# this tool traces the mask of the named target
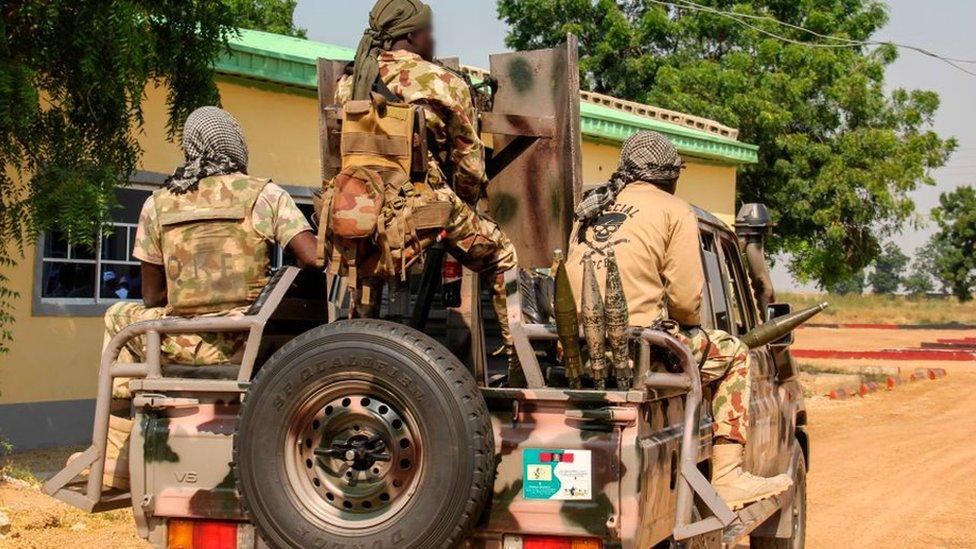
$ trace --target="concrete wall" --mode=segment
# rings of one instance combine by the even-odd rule
[[[20,293],[16,306],[15,340],[10,354],[0,357],[0,434],[21,448],[80,442],[88,438],[99,355],[103,332],[101,316],[44,316],[32,310],[34,291],[34,249],[28,249],[24,258],[9,273],[14,289]],[[281,184],[312,187],[320,185],[319,136],[316,99],[311,93],[289,92],[237,79],[223,79],[219,83],[223,106],[235,115],[242,125],[250,146],[250,173],[271,177]],[[730,221],[734,213],[735,168],[689,159],[689,166],[682,176],[679,194]],[[167,119],[164,90],[151,88],[145,106],[145,124],[138,138],[144,152],[140,168],[148,172],[169,173],[183,159],[178,145],[165,139]],[[616,167],[618,147],[588,142],[583,147],[585,183],[593,183],[606,180]]]

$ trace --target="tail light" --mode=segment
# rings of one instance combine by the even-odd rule
[[[555,536],[506,536],[504,543],[504,549],[603,549],[603,544],[601,540],[594,538],[568,537]]]
[[[247,524],[225,521],[174,520],[168,522],[168,549],[249,549],[254,546],[253,529]]]

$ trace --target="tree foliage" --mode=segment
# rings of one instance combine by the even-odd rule
[[[932,216],[940,229],[933,237],[929,247],[934,270],[939,278],[945,281],[946,288],[961,301],[971,300],[976,289],[976,187],[961,187],[951,193],[943,193],[940,197],[940,205],[932,211]]]
[[[903,283],[904,288],[907,293],[915,297],[923,297],[935,291],[935,285],[929,273],[924,268],[920,268],[916,263],[908,276],[904,278]]]
[[[46,0],[11,0],[0,6],[0,162],[0,268],[10,267],[40,232],[56,228],[75,242],[92,245],[115,202],[114,190],[135,168],[141,152],[132,129],[141,127],[145,85],[156,80],[166,83],[170,136],[175,135],[186,116],[199,105],[220,103],[213,77],[213,62],[224,49],[236,22],[223,4],[204,0],[113,0],[98,2],[50,2]],[[10,340],[12,293],[5,277],[0,280],[0,352]]]
[[[828,292],[840,295],[859,295],[864,293],[866,288],[866,279],[864,271],[858,271],[858,272],[850,274],[827,285],[821,285]]]
[[[239,28],[254,29],[278,34],[306,38],[306,29],[295,27],[293,18],[297,0],[224,0],[227,4],[236,24]]]
[[[873,264],[873,270],[867,278],[872,287],[872,292],[876,294],[895,294],[901,287],[910,258],[893,242],[888,242],[883,247],[882,253],[877,257]]]
[[[740,129],[742,140],[760,145],[760,163],[740,170],[739,197],[745,202],[766,202],[778,221],[777,233],[768,246],[769,253],[789,252],[792,272],[802,280],[817,279],[823,287],[845,280],[867,266],[880,254],[880,243],[913,219],[914,205],[908,193],[921,185],[934,184],[929,170],[944,165],[957,143],[931,131],[932,118],[940,103],[935,92],[901,89],[885,93],[884,68],[897,58],[894,47],[820,47],[830,40],[778,24],[772,19],[856,41],[870,39],[887,21],[886,6],[876,0],[698,0],[705,6],[756,18],[742,19],[748,26],[724,16],[684,7],[671,8],[646,0],[498,0],[499,15],[511,26],[507,44],[518,49],[549,47],[563,41],[568,31],[580,37],[582,81],[595,91],[708,117]],[[798,44],[771,37],[768,33],[778,34]]]

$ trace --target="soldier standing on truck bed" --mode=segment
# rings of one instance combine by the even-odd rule
[[[494,279],[493,302],[501,327],[509,362],[511,383],[516,386],[524,383],[508,330],[503,273],[517,265],[516,252],[511,242],[495,222],[477,210],[477,204],[486,194],[488,179],[486,174],[485,147],[479,135],[477,113],[469,84],[461,76],[434,62],[435,46],[431,8],[419,0],[378,0],[370,13],[370,26],[365,32],[352,66],[353,72],[340,79],[336,94],[338,103],[367,99],[378,89],[405,103],[424,106],[427,130],[430,136],[425,181],[408,181],[394,191],[399,196],[385,207],[383,212],[388,234],[397,226],[411,227],[409,210],[430,203],[444,204],[449,212],[441,230],[408,230],[401,249],[390,250],[398,269],[420,255],[421,250],[433,243],[438,233],[452,255],[466,267]],[[370,303],[358,308],[362,316],[369,316],[378,306],[385,278],[361,272],[358,283],[367,290],[358,292]]]
[[[599,273],[598,280],[605,278],[604,256],[611,250],[615,253],[628,303],[630,324],[643,327],[662,326],[685,343],[701,363],[701,374],[704,383],[718,382],[712,401],[714,423],[712,459],[713,486],[733,509],[784,492],[793,483],[787,474],[765,479],[742,471],[744,447],[747,443],[751,361],[748,349],[738,339],[723,331],[701,329],[702,291],[705,283],[697,216],[688,203],[673,195],[683,163],[674,146],[663,136],[655,132],[640,132],[623,143],[619,168],[606,186],[595,189],[584,198],[576,212],[578,223],[570,244],[567,265],[576,296],[582,295],[583,259],[591,256]]]
[[[313,267],[316,262],[316,241],[308,222],[291,197],[280,187],[269,180],[247,175],[248,151],[241,129],[230,114],[216,107],[201,107],[188,116],[183,132],[182,146],[186,161],[167,181],[166,185],[147,199],[141,212],[132,256],[141,261],[143,303],[121,302],[106,311],[104,348],[115,335],[133,323],[172,317],[242,316],[269,281],[271,242],[290,249],[301,267]],[[241,362],[247,334],[229,333],[163,335],[162,358],[165,364],[209,365]],[[127,452],[122,451],[131,431],[128,380],[116,379],[113,407],[117,412],[110,418],[109,445],[104,481],[107,486],[128,489]],[[119,355],[119,362],[144,362],[146,337],[133,338]]]

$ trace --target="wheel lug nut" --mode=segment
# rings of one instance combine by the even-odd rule
[[[347,461],[354,461],[356,457],[356,452],[353,450],[347,450],[345,454],[345,457]]]

